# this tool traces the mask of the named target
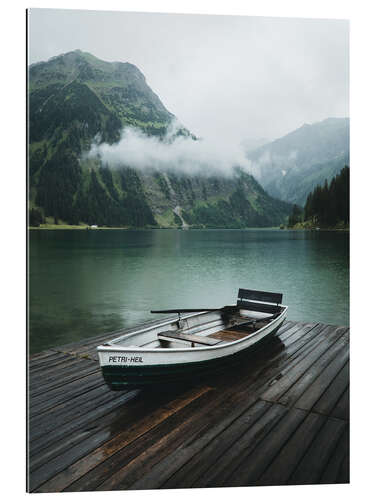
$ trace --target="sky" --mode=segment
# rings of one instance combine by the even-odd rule
[[[29,20],[29,62],[34,63],[76,49],[89,52],[102,60],[129,62],[136,65],[145,75],[147,82],[169,111],[176,115],[180,122],[196,135],[212,141],[224,139],[231,143],[247,141],[270,140],[280,137],[306,123],[313,123],[329,117],[349,117],[349,21],[339,20],[167,14],[45,9],[31,9]]]

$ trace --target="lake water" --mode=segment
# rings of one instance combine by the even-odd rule
[[[346,325],[349,321],[349,234],[344,232],[313,232],[255,229],[251,230],[143,230],[139,231],[119,230],[84,230],[30,231],[29,258],[29,310],[30,352],[34,353],[50,347],[74,341],[124,327],[133,326],[156,317],[148,312],[152,309],[202,307],[218,307],[235,302],[239,287],[279,292],[284,294],[283,302],[289,306],[288,319]]]

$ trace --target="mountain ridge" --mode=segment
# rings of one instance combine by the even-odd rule
[[[251,151],[246,156],[253,162],[254,174],[257,179],[271,195],[290,202],[304,205],[307,195],[316,185],[324,183],[325,179],[329,181],[349,162],[349,118],[337,118],[331,117],[324,120],[310,124],[305,124],[284,136]]]
[[[242,227],[278,225],[286,220],[291,208],[290,204],[271,198],[251,175],[237,169],[231,177],[182,173],[172,169],[162,172],[155,166],[140,170],[133,168],[124,157],[118,168],[110,168],[103,159],[85,157],[93,142],[114,144],[119,141],[124,127],[134,127],[147,135],[156,137],[163,141],[175,116],[166,109],[159,98],[148,85],[145,78],[136,66],[129,63],[107,62],[78,50],[54,57],[45,62],[35,63],[29,67],[29,141],[30,207],[41,211],[42,215],[73,224],[81,223],[133,227],[179,227],[183,220],[193,227]],[[197,138],[181,125],[174,134],[193,141]]]

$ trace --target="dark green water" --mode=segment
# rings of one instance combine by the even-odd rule
[[[235,302],[238,288],[250,288],[284,293],[284,304],[289,305],[288,318],[292,320],[311,321],[342,325],[347,325],[349,320],[349,233],[331,232],[307,232],[272,230],[165,230],[125,231],[121,230],[71,231],[59,230],[55,231],[31,231],[29,251],[29,297],[30,352],[34,353],[49,347],[74,341],[124,327],[135,325],[156,317],[149,313],[150,309],[185,307],[215,307]]]

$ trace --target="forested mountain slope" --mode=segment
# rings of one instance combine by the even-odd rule
[[[151,164],[144,168],[135,168],[125,157],[115,166],[100,158],[87,155],[93,144],[114,144],[119,141],[124,127],[133,127],[147,136],[165,140],[168,128],[175,119],[148,85],[142,73],[133,64],[102,61],[90,54],[78,50],[29,66],[29,165],[30,205],[41,219],[48,217],[70,224],[94,224],[110,226],[143,227],[150,226],[175,227],[183,224],[201,227],[240,227],[277,225],[285,221],[290,212],[290,205],[270,197],[253,177],[238,168],[230,175],[182,172],[172,166],[165,170]],[[198,139],[185,128],[179,125],[174,132],[174,138],[181,136],[192,142]]]
[[[317,123],[304,125],[298,129],[276,140],[247,153],[252,162],[255,175],[257,179],[270,194],[281,199],[301,205],[305,203],[307,195],[316,185],[324,183],[326,178],[329,182],[344,166],[349,164],[349,118],[330,118]]]

